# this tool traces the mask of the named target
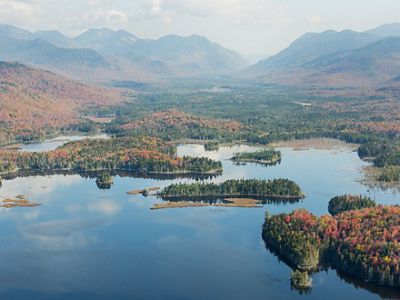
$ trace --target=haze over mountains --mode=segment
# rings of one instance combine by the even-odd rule
[[[306,33],[281,52],[257,63],[244,71],[245,76],[253,79],[257,78],[269,82],[276,82],[286,84],[299,84],[315,86],[352,87],[384,85],[395,77],[400,76],[400,24],[387,24],[365,32],[358,32],[347,30],[339,32],[331,30],[320,33]]]
[[[232,75],[236,77],[263,82],[296,85],[344,87],[363,87],[367,86],[386,87],[394,83],[393,79],[400,76],[400,23],[383,25],[365,32],[346,30],[339,32],[330,30],[319,33],[307,33],[296,40],[288,47],[277,54],[262,60],[251,66],[240,54],[211,42],[207,38],[196,35],[185,37],[174,35],[167,35],[156,40],[142,39],[129,32],[122,30],[113,30],[106,28],[88,30],[77,37],[71,38],[57,31],[40,31],[32,32],[7,25],[0,25],[0,60],[18,62],[55,72],[76,79],[97,82],[124,81],[141,82],[156,82],[168,79],[187,77],[207,77]]]
[[[74,38],[70,38],[57,31],[38,31],[34,33],[8,25],[0,25],[0,38],[2,42],[0,48],[0,60],[20,62],[44,68],[80,79],[87,79],[88,72],[93,76],[93,80],[118,80],[151,81],[166,77],[175,77],[186,76],[190,77],[227,74],[240,69],[248,65],[247,61],[239,54],[210,41],[203,37],[194,35],[187,37],[171,35],[155,40],[141,39],[126,31],[121,30],[115,31],[107,28],[97,29],[91,29]]]

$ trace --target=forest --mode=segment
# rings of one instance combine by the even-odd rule
[[[261,180],[257,179],[243,179],[239,180],[228,180],[221,183],[209,183],[199,182],[188,184],[178,183],[180,184],[173,184],[163,189],[158,195],[164,199],[172,198],[197,197],[219,197],[223,198],[232,197],[276,198],[285,199],[301,198],[305,196],[299,186],[293,181],[285,179]]]
[[[264,149],[266,150],[261,150],[254,152],[249,152],[235,153],[231,160],[237,163],[257,163],[267,165],[272,165],[277,163],[280,162],[282,157],[281,152],[274,149]]]
[[[222,170],[222,166],[221,162],[212,160],[207,158],[179,157],[176,156],[176,146],[170,143],[163,142],[160,139],[148,137],[124,137],[111,139],[87,140],[70,142],[52,151],[46,152],[20,152],[4,150],[0,151],[0,174],[7,174],[20,171],[37,170],[41,171],[54,170],[58,170],[82,172],[108,170],[113,170],[126,171],[134,173],[155,174],[183,174],[187,173],[200,174],[219,174]]]
[[[263,228],[263,237],[267,247],[284,259],[296,269],[305,270],[317,270],[323,264],[328,264],[341,271],[364,280],[382,285],[394,287],[400,287],[400,243],[400,206],[377,206],[344,212],[334,216],[328,215],[317,217],[303,209],[287,214],[282,214],[271,216],[267,214]]]
[[[328,206],[328,210],[330,214],[335,215],[347,211],[371,207],[375,207],[376,205],[375,201],[366,196],[358,195],[343,195],[337,196],[332,198],[329,202]]]

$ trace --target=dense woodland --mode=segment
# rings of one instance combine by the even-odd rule
[[[263,228],[263,237],[268,247],[295,267],[301,270],[309,270],[318,269],[323,261],[348,274],[383,285],[395,287],[400,287],[400,206],[378,206],[371,208],[367,208],[345,212],[332,217],[328,215],[317,217],[305,210],[298,210],[291,213],[272,216],[267,215]]]
[[[262,180],[254,179],[243,179],[241,180],[230,180],[220,183],[209,183],[199,182],[188,184],[174,184],[167,187],[160,192],[160,196],[164,198],[201,197],[242,197],[291,198],[302,198],[304,195],[299,186],[294,182],[287,179]]]
[[[330,214],[335,215],[347,211],[360,209],[365,208],[375,207],[376,205],[375,201],[366,196],[358,195],[343,195],[337,196],[332,198],[329,202],[328,206],[328,210]]]
[[[49,170],[63,170],[84,171],[117,170],[148,174],[153,173],[167,174],[174,173],[183,173],[214,174],[222,171],[222,166],[221,162],[211,160],[207,158],[176,157],[176,147],[170,143],[166,143],[156,138],[144,137],[138,137],[134,138],[122,138],[91,140],[74,141],[66,144],[53,151],[33,153],[0,150],[0,174],[6,174],[19,171],[36,170],[44,171]]]
[[[261,150],[254,152],[247,152],[237,153],[230,159],[233,161],[239,163],[256,163],[269,165],[274,164],[280,162],[282,157],[281,152],[273,149],[264,149],[266,150]]]

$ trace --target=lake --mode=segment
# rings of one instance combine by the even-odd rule
[[[216,152],[205,152],[202,145],[182,145],[177,148],[180,155],[206,156],[223,161],[224,174],[212,180],[219,181],[235,178],[288,178],[299,184],[307,198],[296,204],[268,204],[260,208],[232,208],[212,207],[151,210],[152,205],[161,201],[155,197],[125,194],[130,190],[158,186],[162,187],[174,182],[186,182],[190,179],[162,180],[122,177],[115,177],[113,187],[108,190],[98,190],[94,179],[88,179],[75,175],[36,176],[3,181],[0,196],[4,198],[22,194],[34,202],[42,203],[41,207],[29,208],[0,209],[0,295],[2,299],[219,299],[352,299],[400,298],[400,291],[367,285],[339,276],[335,270],[324,271],[313,275],[313,288],[310,294],[302,295],[290,288],[290,268],[267,250],[261,236],[262,225],[266,211],[272,214],[306,208],[317,215],[326,214],[329,199],[336,195],[346,193],[368,195],[383,204],[400,204],[397,192],[370,189],[359,182],[362,177],[361,169],[368,165],[348,148],[329,150],[316,149],[300,150],[281,148],[283,156],[281,164],[268,167],[252,164],[237,166],[227,159],[235,152],[255,150],[249,146],[222,147]],[[53,147],[43,143],[24,147],[24,151],[41,151]]]

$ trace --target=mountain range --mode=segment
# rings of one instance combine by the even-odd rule
[[[391,80],[400,75],[400,24],[387,24],[362,33],[349,30],[339,31],[330,30],[320,33],[307,33],[296,40],[288,47],[277,54],[261,61],[240,72],[239,76],[270,82],[308,86],[347,87],[386,86]]]
[[[95,29],[90,29],[78,36],[71,38],[57,31],[40,31],[32,32],[8,25],[0,25],[0,60],[19,62],[42,68],[80,79],[88,80],[88,73],[93,81],[106,80],[118,80],[149,81],[156,80],[166,77],[191,77],[228,74],[245,67],[249,64],[240,54],[211,42],[204,37],[195,35],[187,37],[172,35],[166,36],[156,40],[141,39],[126,31],[122,30],[115,31],[107,28]]]
[[[338,31],[330,30],[319,33],[307,33],[300,37],[279,53],[262,60],[252,66],[239,54],[210,41],[206,38],[198,35],[186,36],[168,35],[155,40],[140,38],[130,32],[105,28],[90,29],[75,37],[71,38],[57,31],[40,31],[32,32],[8,25],[0,25],[0,60],[23,63],[35,67],[52,71],[62,75],[89,82],[131,82],[133,87],[138,82],[153,82],[185,77],[211,77],[225,75],[271,83],[308,86],[353,87],[380,87],[393,86],[393,79],[400,76],[400,23],[383,25],[364,32],[358,32],[350,30]]]

